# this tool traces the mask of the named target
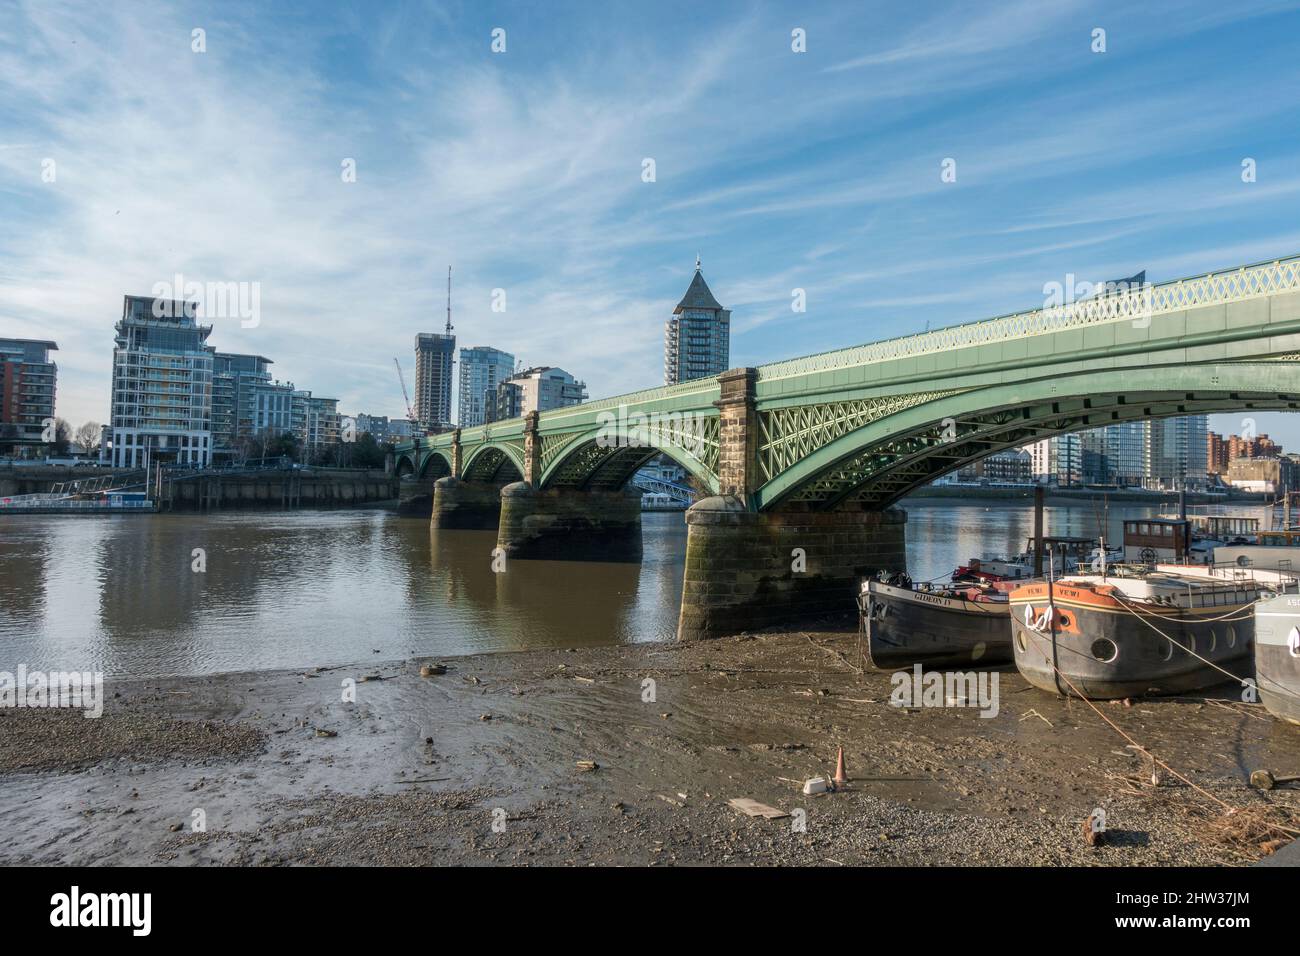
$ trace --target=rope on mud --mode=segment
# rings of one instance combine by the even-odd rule
[[[834,655],[844,664],[852,670],[859,674],[863,674],[863,669],[854,665],[841,653],[835,649],[826,647],[814,641],[809,634],[805,632],[801,632],[803,637],[813,646],[826,653]],[[859,631],[859,649],[861,646],[861,631]]]
[[[1202,794],[1221,806],[1230,814],[1237,812],[1237,809],[1195,783],[1160,759],[1150,750],[1136,740],[1116,724],[1076,687],[1059,669],[1053,661],[1047,661],[1056,673],[1084,703],[1088,705],[1098,716],[1138,751],[1145,753],[1150,757],[1153,763],[1158,765],[1191,788]]]
[[[1052,662],[1052,668],[1065,683],[1070,684],[1070,689],[1076,693],[1083,702],[1096,711],[1097,717],[1110,724],[1118,734],[1135,748],[1151,757],[1151,763],[1157,763],[1198,793],[1203,793],[1225,810],[1228,816],[1239,812],[1241,806],[1232,806],[1185,777],[1155,754],[1128,735],[1122,727],[1104,714],[1099,707],[1081,693],[1060,669]],[[1300,831],[1292,827],[1280,826],[1275,823],[1269,823],[1270,828],[1289,836],[1300,836]]]
[[[1080,700],[1087,705],[1108,725],[1113,729],[1136,750],[1150,757],[1153,764],[1161,767],[1191,788],[1224,808],[1226,816],[1231,816],[1239,812],[1241,808],[1234,807],[1198,785],[1159,758],[1149,749],[1137,741],[1114,722],[1075,686],[1059,669],[1053,661],[1047,661],[1056,673],[1071,689]],[[1300,832],[1292,828],[1274,825],[1279,831],[1287,833],[1291,836],[1300,836]],[[1035,634],[1035,639],[1042,636]]]

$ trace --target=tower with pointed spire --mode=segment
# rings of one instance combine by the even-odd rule
[[[731,311],[723,308],[713,295],[702,275],[700,258],[697,254],[695,273],[686,292],[665,325],[665,384],[669,385],[720,374],[727,370],[729,361],[729,330]]]

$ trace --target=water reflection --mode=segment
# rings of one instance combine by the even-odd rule
[[[643,522],[644,558],[640,565],[512,561],[503,575],[491,570],[495,532],[431,531],[427,521],[376,511],[93,517],[6,517],[0,528],[0,670],[13,670],[19,662],[40,669],[100,669],[111,675],[149,675],[343,664],[374,659],[672,639],[677,623],[686,532],[681,513],[646,514]],[[969,504],[928,500],[909,503],[909,567],[917,580],[948,576],[956,564],[987,552],[1017,552],[1032,532],[1032,510],[1020,503]],[[1051,534],[1096,535],[1099,517],[1096,507],[1048,508],[1045,525]],[[1122,519],[1151,514],[1154,508],[1111,507],[1108,535],[1118,542]],[[195,573],[195,549],[202,549],[207,571]]]

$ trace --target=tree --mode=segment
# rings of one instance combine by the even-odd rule
[[[57,418],[55,425],[55,435],[49,452],[50,456],[59,457],[67,455],[72,438],[72,430],[70,425],[65,419]]]
[[[77,429],[75,435],[75,443],[85,455],[92,455],[98,452],[102,436],[102,429],[99,423],[89,420]]]
[[[351,446],[351,459],[350,463],[352,467],[361,468],[379,469],[384,467],[386,457],[386,453],[384,449],[369,432],[364,432]]]

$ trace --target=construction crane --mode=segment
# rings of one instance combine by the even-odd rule
[[[410,402],[408,393],[400,363],[395,356],[393,360],[396,367],[409,421],[414,425],[417,421],[415,412]]]

